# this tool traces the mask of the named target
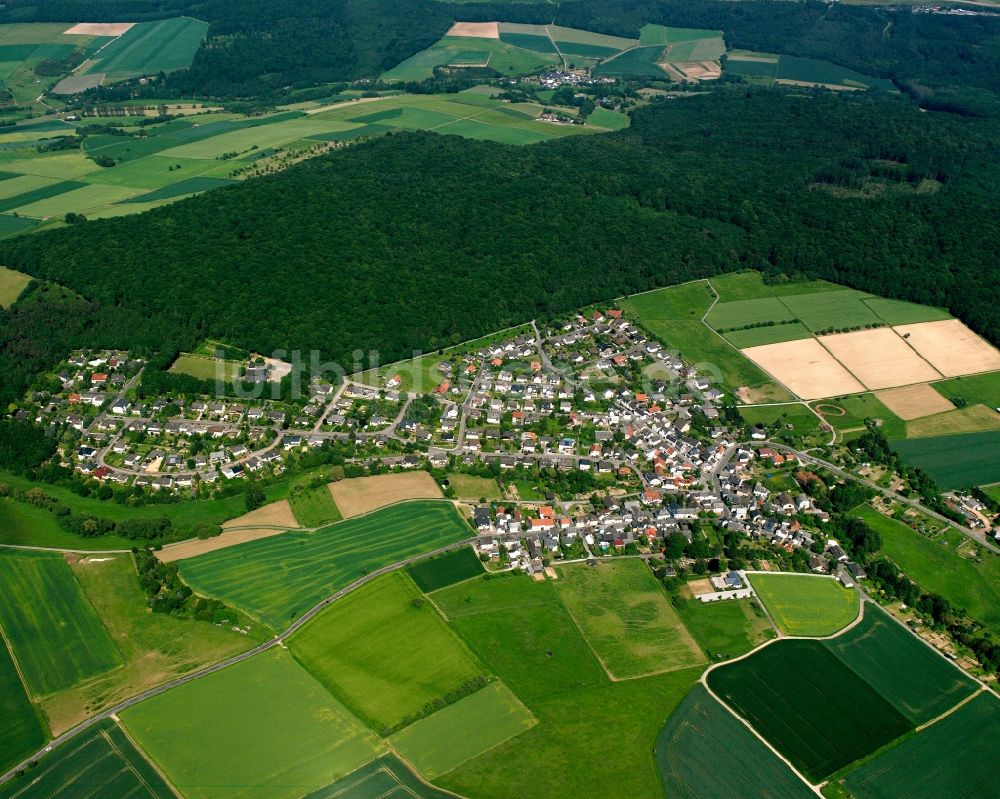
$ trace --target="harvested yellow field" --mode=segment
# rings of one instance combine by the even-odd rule
[[[251,527],[225,531],[219,536],[206,539],[195,539],[167,545],[155,553],[158,559],[163,562],[170,562],[194,557],[210,552],[244,543],[285,533],[289,530],[276,527],[255,528]]]
[[[341,480],[330,484],[329,488],[336,504],[344,518],[350,518],[405,500],[415,499],[442,498],[442,492],[429,473],[420,470],[415,471]]]
[[[135,23],[78,23],[62,33],[65,35],[82,35],[106,37],[115,37],[120,36],[133,27]]]
[[[446,35],[448,36],[478,38],[493,39],[500,39],[499,22],[456,22],[449,30]]]
[[[940,378],[939,373],[921,357],[897,334],[890,328],[879,328],[825,336],[820,339],[821,344],[842,364],[869,389],[882,389],[932,381]]]
[[[907,423],[907,438],[919,438],[966,433],[1000,430],[1000,414],[985,405],[980,404],[923,418]]]
[[[1000,370],[1000,352],[957,319],[929,322],[899,326],[894,329],[924,358],[945,376],[950,377]]]
[[[742,349],[743,354],[802,399],[818,399],[862,392],[866,389],[815,339],[805,339]]]
[[[875,397],[897,416],[903,420],[908,421],[946,412],[954,409],[953,404],[927,384],[916,385],[884,390],[875,393]]]
[[[230,530],[236,528],[259,527],[282,527],[292,529],[299,527],[288,500],[281,500],[266,505],[224,523],[223,530]]]

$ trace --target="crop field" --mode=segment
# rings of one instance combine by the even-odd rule
[[[1000,431],[970,433],[893,441],[892,446],[906,462],[918,466],[928,473],[942,489],[954,489],[1000,482]]]
[[[109,37],[97,36],[86,33],[66,33],[73,27],[65,23],[24,23],[20,24],[4,24],[0,30],[0,80],[13,93],[15,103],[22,105],[32,105],[41,92],[48,89],[58,82],[60,76],[38,76],[34,70],[43,60],[67,58],[76,50],[88,56],[102,45],[110,41]]]
[[[902,420],[911,421],[915,419],[937,415],[951,410],[955,407],[950,401],[926,384],[916,385],[886,390],[876,393],[876,398]],[[903,437],[899,435],[892,437]]]
[[[870,297],[864,301],[880,318],[888,324],[893,326],[935,321],[946,321],[953,317],[946,311],[935,307],[879,297]]]
[[[948,400],[960,397],[970,404],[984,404],[995,409],[1000,407],[1000,372],[990,373],[961,377],[935,383],[932,388]]]
[[[700,685],[695,685],[671,717],[659,736],[654,751],[664,790],[671,799],[699,799],[718,796],[753,796],[766,785],[768,799],[804,799],[815,795],[792,771],[721,705]]]
[[[104,48],[84,71],[91,74],[104,73],[108,81],[122,80],[135,77],[173,71],[189,67],[208,30],[208,23],[187,17],[180,17],[158,21],[137,23],[117,39]]]
[[[748,576],[754,590],[777,626],[787,636],[826,636],[831,635],[853,621],[858,615],[859,597],[856,591],[845,588],[834,578],[808,575],[754,573]]]
[[[778,61],[777,78],[779,82],[786,81],[796,84],[801,83],[837,87],[860,89],[876,89],[893,92],[897,91],[893,83],[889,80],[872,77],[829,62],[786,55],[780,55]]]
[[[748,359],[786,386],[798,396],[804,399],[816,399],[847,394],[864,392],[864,386],[853,376],[814,338],[753,347],[741,351]]]
[[[877,691],[915,725],[920,725],[938,716],[978,690],[978,685],[953,664],[933,650],[929,646],[875,605],[867,603],[864,611],[865,617],[860,624],[843,635],[825,642],[827,648]]]
[[[300,663],[341,701],[376,730],[393,729],[431,703],[478,676],[484,676],[479,665],[430,604],[421,601],[419,590],[405,573],[395,572],[383,576],[334,603],[290,639],[290,648]]]
[[[197,591],[223,600],[270,625],[274,629],[283,629],[300,614],[369,571],[469,537],[472,531],[451,505],[441,502],[409,502],[358,519],[341,522],[314,532],[290,532],[181,561],[181,576]]]
[[[956,555],[955,544],[964,540],[960,534],[946,535],[937,540],[933,540],[913,530],[906,525],[882,515],[868,505],[851,512],[865,521],[882,536],[882,551],[925,591],[937,593],[947,598],[954,606],[964,609],[971,618],[1000,631],[1000,576],[996,567],[997,557],[989,556],[980,564]]]
[[[297,521],[300,526],[313,528],[341,520],[342,516],[335,502],[327,485],[322,485],[317,487],[294,490],[290,493],[289,500],[291,508]]]
[[[689,631],[711,661],[736,657],[746,653],[765,641],[774,637],[775,633],[763,612],[755,608],[751,600],[733,600],[705,603],[695,600],[685,600],[678,609],[681,618]]]
[[[128,797],[132,799],[174,799],[175,795],[157,771],[136,748],[121,729],[112,720],[104,720],[80,735],[73,738],[42,758],[36,767],[0,787],[0,799],[71,799],[75,797]]]
[[[28,697],[16,667],[7,648],[6,642],[0,639],[0,738],[3,742],[3,746],[0,750],[0,774],[39,749],[46,739],[46,733],[40,718]]]
[[[169,780],[187,799],[213,799],[268,796],[277,799],[294,799],[339,779],[375,758],[382,748],[377,738],[321,687],[286,651],[277,648],[142,702],[123,711],[121,718],[130,734],[161,768]]]
[[[406,571],[422,592],[429,593],[484,574],[483,565],[471,547],[464,547],[433,558],[420,561],[407,567]]]
[[[929,799],[947,796],[963,797],[990,796],[1000,776],[1000,764],[991,745],[1000,733],[1000,700],[988,693],[983,693],[952,714],[847,774],[843,783],[857,799]],[[901,785],[906,785],[905,793],[901,793]]]
[[[918,438],[976,432],[995,431],[1000,429],[1000,413],[984,405],[972,405],[964,408],[951,410],[912,421],[907,424],[907,438]]]
[[[818,641],[778,641],[745,658],[712,670],[707,676],[708,687],[744,718],[769,742],[815,783],[909,731],[913,726],[885,699]]]
[[[881,389],[939,379],[939,373],[929,364],[913,351],[902,338],[889,328],[880,328],[826,336],[821,339],[822,345],[842,364],[869,389]]]
[[[849,289],[843,289],[838,291],[821,292],[817,294],[795,295],[783,297],[781,301],[791,314],[812,330],[816,331],[834,328],[846,328],[878,323],[882,321],[864,301],[870,294]]]
[[[575,565],[558,569],[556,592],[609,673],[617,679],[634,677],[694,665],[704,661],[704,656],[659,587],[645,563],[627,560],[603,563],[597,566]]]
[[[120,653],[61,555],[7,551],[0,554],[0,625],[25,678],[30,692],[36,697],[46,696],[108,671],[121,663]]]
[[[1000,370],[1000,351],[972,331],[957,319],[942,321],[903,325],[894,328],[917,352],[946,377],[954,377]]]
[[[501,682],[497,681],[427,717],[412,724],[390,738],[393,748],[425,777],[432,780],[531,728],[538,722],[511,691]]]
[[[559,64],[560,60],[551,41],[547,36],[526,36],[522,34],[503,34],[497,37],[447,35],[428,48],[412,56],[381,75],[383,81],[419,81],[433,77],[435,68],[449,66],[487,66],[503,75],[511,76],[528,74],[546,66]]]
[[[32,279],[30,276],[8,269],[4,267],[0,267],[0,308],[6,308],[12,305],[16,301]]]
[[[536,701],[607,685],[607,676],[556,595],[552,581],[538,582],[519,576],[514,577],[481,579],[463,583],[434,594],[433,601],[448,617],[452,626],[482,661],[504,680],[519,697],[532,707]]]
[[[308,795],[303,799],[375,799],[379,797],[395,799],[452,799],[453,795],[435,788],[422,781],[401,761],[392,754],[386,754],[346,776]]]
[[[392,473],[368,477],[352,478],[330,483],[329,490],[342,515],[346,518],[352,518],[405,500],[441,498],[442,494],[439,486],[430,473],[420,470],[406,472]]]
[[[597,107],[587,118],[588,123],[612,130],[619,130],[629,127],[631,120],[627,114],[601,107]]]
[[[657,78],[664,79],[668,76],[659,65],[665,47],[658,45],[633,48],[601,63],[593,69],[593,74],[598,76],[632,78]]]

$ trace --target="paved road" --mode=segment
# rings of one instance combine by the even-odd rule
[[[211,665],[152,688],[102,711],[52,740],[48,745],[0,776],[0,784],[12,777],[17,771],[27,768],[29,764],[103,720],[147,699],[247,660],[272,648],[283,645],[284,641],[331,604],[376,578],[421,560],[472,544],[477,539],[473,537],[456,542],[375,570],[334,593],[306,612],[289,627],[271,639],[258,645],[247,651],[219,663]]]

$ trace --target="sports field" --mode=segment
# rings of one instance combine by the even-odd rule
[[[433,558],[420,561],[407,567],[406,571],[421,591],[428,593],[483,574],[484,570],[482,563],[471,547],[464,547]]]
[[[0,625],[24,676],[31,694],[37,697],[46,696],[108,671],[121,663],[120,653],[83,592],[62,555],[6,551],[0,552]]]
[[[1000,482],[1000,431],[990,432],[970,433],[893,441],[892,446],[906,462],[920,467],[934,479],[940,487],[947,490]]]
[[[659,736],[654,751],[664,791],[672,799],[701,799],[718,796],[753,796],[765,786],[769,799],[804,799],[815,795],[790,769],[724,708],[699,684],[694,687],[671,717]]]
[[[110,720],[104,720],[85,732],[71,739],[40,759],[36,767],[0,786],[0,799],[72,799],[76,797],[125,797],[129,799],[174,799],[175,795],[158,772],[140,753],[117,724]]]
[[[333,604],[290,639],[289,645],[296,658],[341,701],[376,730],[391,730],[422,711],[425,707],[478,676],[485,676],[482,668],[430,604],[422,600],[419,590],[404,572],[392,572],[366,585]]]
[[[0,266],[0,308],[6,308],[12,305],[18,298],[31,280],[30,276]]]
[[[912,799],[937,799],[944,796],[967,797],[987,797],[995,794],[994,787],[1000,777],[1000,761],[995,757],[992,744],[1000,733],[1000,700],[988,693],[982,693],[957,711],[847,774],[843,782],[856,799],[899,799],[900,795]],[[905,784],[905,793],[900,792]]]
[[[199,592],[222,599],[258,618],[275,629],[283,629],[300,614],[369,571],[469,537],[471,530],[451,504],[441,502],[411,502],[394,506],[358,519],[341,522],[314,532],[290,532],[181,561],[181,576]]]
[[[555,590],[597,656],[614,679],[628,678],[695,665],[704,661],[704,655],[671,606],[645,563],[632,560],[603,562],[596,566],[580,564],[559,568]]]
[[[694,599],[685,601],[677,608],[680,616],[689,631],[711,661],[731,658],[744,654],[775,635],[774,631],[762,610],[756,607],[750,599],[704,603]]]
[[[781,632],[790,636],[830,636],[856,619],[859,607],[859,597],[856,591],[845,588],[835,579],[828,577],[798,574],[774,573],[755,573],[747,575],[754,590]]]
[[[777,641],[744,659],[715,668],[707,675],[708,687],[744,718],[814,783],[906,733],[912,726],[891,704],[836,657],[819,641]]]
[[[936,717],[978,690],[978,685],[954,665],[872,603],[866,603],[863,622],[843,635],[825,642],[827,648],[843,661],[850,669],[867,682],[914,724],[920,725]]]
[[[169,368],[169,372],[184,374],[203,380],[222,380],[226,382],[232,382],[241,375],[243,366],[242,362],[204,357],[187,354],[181,354]]]
[[[46,736],[44,727],[40,718],[27,695],[23,684],[4,641],[0,639],[0,739],[4,744],[0,752],[0,773],[36,751],[43,745]]]
[[[303,527],[316,527],[341,520],[342,516],[327,485],[321,485],[316,487],[293,489],[290,493],[289,498],[290,506],[299,525]]]
[[[534,726],[538,722],[527,709],[502,682],[496,681],[473,694],[409,726],[390,738],[391,746],[426,778],[432,780]]]
[[[236,665],[154,697],[125,710],[120,716],[129,732],[161,768],[171,782],[189,799],[260,797],[296,799],[347,774],[375,758],[382,748],[377,738],[331,696],[284,649],[276,648]]]
[[[452,799],[453,795],[437,789],[418,778],[405,764],[392,754],[386,754],[338,780],[308,795],[303,799],[375,799],[379,797],[386,799]]]
[[[412,471],[341,480],[329,484],[329,490],[343,517],[351,518],[406,500],[440,498],[442,494],[440,488],[432,476],[425,470]]]
[[[179,17],[153,22],[141,22],[134,25],[120,37],[103,49],[83,72],[87,73],[104,73],[109,81],[173,71],[189,67],[208,30],[208,23],[187,17]]]

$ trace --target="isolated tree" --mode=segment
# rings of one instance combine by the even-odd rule
[[[262,506],[265,501],[265,495],[263,490],[258,483],[250,483],[247,487],[245,495],[245,506],[248,511],[252,511]]]

